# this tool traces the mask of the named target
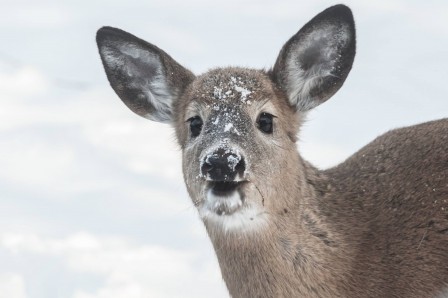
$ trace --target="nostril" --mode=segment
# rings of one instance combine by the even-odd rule
[[[207,173],[213,169],[211,168],[213,168],[211,164],[207,162],[204,162],[202,166],[202,171],[203,173]]]
[[[245,162],[243,158],[241,158],[237,165],[236,164],[235,170],[238,174],[239,173],[243,174],[245,170]]]

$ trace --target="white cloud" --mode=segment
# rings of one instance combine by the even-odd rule
[[[23,279],[21,275],[12,273],[2,273],[0,276],[0,296],[7,298],[27,298],[25,284]]]
[[[0,175],[3,179],[8,180],[17,184],[26,185],[29,187],[38,187],[47,188],[53,185],[58,179],[61,184],[67,175],[67,170],[75,166],[75,159],[73,150],[67,146],[57,146],[35,140],[16,138],[9,139],[0,138],[0,155],[4,157],[0,159]]]
[[[16,100],[17,99],[26,96],[35,96],[43,93],[48,90],[49,86],[49,82],[45,76],[35,68],[29,66],[26,66],[15,69],[9,73],[4,73],[0,72],[0,93],[2,97],[2,101],[4,102],[12,97]]]
[[[19,28],[35,28],[37,27],[44,28],[64,25],[72,21],[74,16],[66,9],[60,6],[56,6],[46,3],[40,3],[37,6],[35,2],[30,2],[28,3],[12,3],[9,5],[3,5],[0,15],[0,27],[6,27],[10,28],[13,26]]]
[[[90,274],[103,279],[102,283],[93,291],[83,290],[81,284],[74,294],[74,298],[154,297],[209,297],[209,293],[214,293],[213,297],[225,297],[226,293],[217,266],[211,267],[207,264],[208,260],[199,252],[192,252],[176,250],[156,245],[141,245],[133,244],[121,237],[98,237],[88,233],[79,233],[63,238],[44,238],[34,234],[29,235],[8,233],[0,235],[0,247],[16,255],[35,254],[50,257],[62,257],[71,273]],[[14,277],[6,280],[5,285],[20,285],[24,282]]]
[[[123,105],[114,93],[103,88],[99,90],[95,89],[76,94],[68,98],[54,99],[50,102],[47,97],[53,98],[49,81],[42,73],[25,66],[13,73],[0,73],[0,99],[0,115],[2,119],[0,126],[0,177],[10,185],[37,191],[60,199],[77,194],[109,189],[121,183],[124,192],[132,193],[132,199],[141,200],[143,196],[150,197],[161,197],[165,200],[152,201],[155,205],[175,206],[172,194],[178,194],[178,190],[170,190],[153,187],[150,192],[147,185],[132,181],[131,175],[151,175],[160,180],[173,181],[181,181],[180,157],[170,127],[149,122],[134,115]],[[115,171],[107,171],[109,166],[115,166]],[[123,180],[124,175],[128,176]]]
[[[298,146],[300,153],[308,160],[321,169],[329,168],[336,165],[341,162],[350,155],[350,152],[347,152],[340,147],[331,144],[325,143],[319,143],[317,139],[312,142],[307,142],[301,141]]]
[[[94,31],[103,24],[119,25],[160,46],[180,62],[194,69],[206,69],[220,64],[272,65],[282,44],[316,13],[335,3],[330,1],[228,1],[214,2],[202,0],[149,1],[75,1],[64,3],[43,0],[38,3],[20,0],[3,6],[0,12],[0,29],[6,37],[5,49],[19,60],[40,65],[41,69],[25,65],[9,72],[0,68],[0,252],[0,294],[8,293],[8,297],[46,297],[57,289],[65,290],[65,297],[79,298],[152,297],[227,297],[212,248],[197,215],[182,186],[180,155],[170,127],[145,120],[132,114],[107,85],[94,44]],[[341,91],[316,111],[300,136],[299,148],[305,157],[321,168],[333,165],[379,134],[391,128],[446,116],[446,57],[442,54],[447,45],[446,14],[448,6],[445,1],[424,2],[412,1],[348,1],[357,20],[358,52],[353,70]],[[49,73],[58,78],[74,77],[103,84],[81,92],[62,90],[54,85]],[[42,272],[41,262],[47,269],[61,262],[64,268]],[[38,288],[26,278],[33,275]],[[84,228],[86,233],[72,233]],[[61,289],[54,282],[58,277]],[[98,237],[107,234],[118,237]]]
[[[368,20],[373,21],[381,16],[385,19],[389,18],[395,21],[399,16],[400,20],[400,29],[403,33],[403,28],[408,28],[410,33],[418,27],[428,34],[447,36],[446,30],[440,30],[446,27],[446,16],[448,12],[448,7],[444,1],[433,1],[430,6],[429,4],[421,1],[406,1],[402,0],[388,1],[365,1],[360,5],[359,1],[353,1],[353,0],[347,3],[350,7],[352,1],[355,14],[360,14],[364,20]],[[413,27],[403,26],[404,24],[413,25]],[[360,19],[358,16],[356,19]]]

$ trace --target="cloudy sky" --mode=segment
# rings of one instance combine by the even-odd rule
[[[101,65],[94,40],[96,30],[104,24],[122,28],[159,46],[192,71],[199,74],[214,66],[238,65],[259,68],[271,66],[284,42],[318,12],[336,3],[331,1],[267,0],[230,0],[215,2],[203,0],[54,1],[50,0],[0,0],[0,298],[61,298],[228,297],[213,251],[201,222],[186,193],[182,180],[179,153],[170,127],[139,118],[127,109],[109,87]],[[298,144],[300,152],[317,166],[323,168],[337,164],[378,135],[393,128],[448,116],[448,1],[399,0],[363,1],[345,1],[353,10],[357,24],[358,52],[353,69],[344,86],[332,99],[309,114]]]

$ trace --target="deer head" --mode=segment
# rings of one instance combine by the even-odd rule
[[[283,46],[272,70],[268,71],[240,68],[217,68],[197,76],[182,66],[161,49],[119,29],[104,27],[98,31],[97,41],[102,61],[111,86],[126,105],[135,113],[151,120],[169,123],[174,127],[183,157],[183,172],[188,192],[208,228],[235,231],[259,228],[270,223],[273,214],[299,208],[298,200],[304,183],[303,170],[304,165],[296,149],[296,136],[306,113],[331,97],[343,84],[352,66],[355,54],[355,28],[351,11],[343,5],[337,5],[320,13],[309,22]]]

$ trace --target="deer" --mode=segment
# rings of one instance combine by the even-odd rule
[[[215,251],[224,282],[231,297],[448,297],[448,118],[391,130],[378,137],[340,164],[321,171],[300,156],[297,143],[299,130],[308,112],[327,100],[341,88],[353,65],[356,49],[355,22],[350,8],[340,4],[328,8],[315,16],[284,44],[273,67],[268,70],[233,67],[213,68],[197,76],[158,47],[120,29],[109,27],[99,28],[96,38],[100,56],[110,85],[128,108],[142,117],[171,125],[182,153],[182,171],[187,191],[204,224]]]

